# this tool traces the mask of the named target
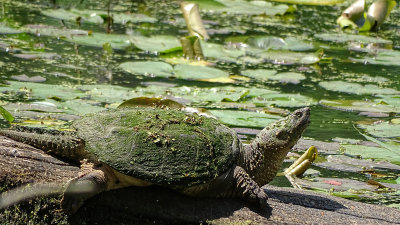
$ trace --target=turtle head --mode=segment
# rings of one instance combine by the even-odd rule
[[[290,144],[290,149],[297,141],[301,136],[303,132],[307,127],[310,122],[310,108],[306,107],[307,108],[298,109],[288,116],[279,121],[276,122],[276,124],[273,124],[273,128],[276,132],[276,138],[279,140],[285,140],[289,142],[294,142]]]
[[[265,129],[265,131],[268,135],[269,138],[267,140],[288,149],[288,150],[295,145],[305,129],[306,129],[310,122],[310,110],[309,106],[304,108],[298,109],[288,116],[276,122],[270,126]]]
[[[286,117],[279,120],[269,125],[260,132],[259,132],[257,136],[250,144],[246,146],[241,158],[241,165],[260,186],[270,182],[275,177],[277,172],[280,168],[285,157],[290,149],[295,145],[310,122],[310,108],[306,107],[295,111]]]
[[[257,149],[265,156],[286,155],[289,150],[295,145],[310,122],[310,108],[309,107],[298,109],[286,117],[279,120],[271,124],[263,129],[256,137],[251,144],[253,149]]]

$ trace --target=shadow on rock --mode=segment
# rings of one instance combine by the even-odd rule
[[[302,191],[300,194],[300,190],[296,190],[285,187],[283,191],[282,188],[278,189],[274,187],[268,185],[264,189],[269,197],[269,198],[282,203],[289,204],[297,205],[305,207],[331,211],[335,211],[340,209],[344,209],[348,207],[346,207],[340,203],[322,195],[319,195],[314,192]]]
[[[270,217],[272,209],[267,205],[265,210],[259,210],[256,206],[237,199],[217,198],[195,198],[185,196],[171,190],[159,187],[148,187],[144,188],[136,187],[131,187],[114,191],[105,192],[91,199],[75,214],[70,217],[70,222],[74,224],[80,224],[84,221],[88,224],[172,224],[197,224],[221,218],[227,218],[233,215],[237,211],[245,207],[249,208],[248,213],[253,213],[259,216]]]

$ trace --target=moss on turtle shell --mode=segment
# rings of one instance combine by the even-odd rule
[[[107,164],[122,173],[159,184],[177,184],[192,185],[212,179],[229,169],[236,162],[239,146],[236,134],[231,130],[214,119],[201,116],[174,109],[146,108],[136,108],[116,111],[108,111],[84,118],[73,125],[77,128],[77,135],[86,141],[86,150],[98,160]],[[186,173],[189,176],[181,176]]]

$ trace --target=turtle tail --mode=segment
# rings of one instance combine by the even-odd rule
[[[18,126],[14,126],[8,129],[4,129],[0,130],[0,135],[8,137],[16,141],[31,145],[44,151],[69,160],[74,161],[79,161],[81,159],[85,158],[84,143],[82,139],[78,138],[75,132],[71,131],[61,131],[52,129],[48,129],[35,127]]]

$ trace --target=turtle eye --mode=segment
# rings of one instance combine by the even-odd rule
[[[301,118],[303,114],[301,113],[303,112],[296,112],[295,115],[296,117]]]

